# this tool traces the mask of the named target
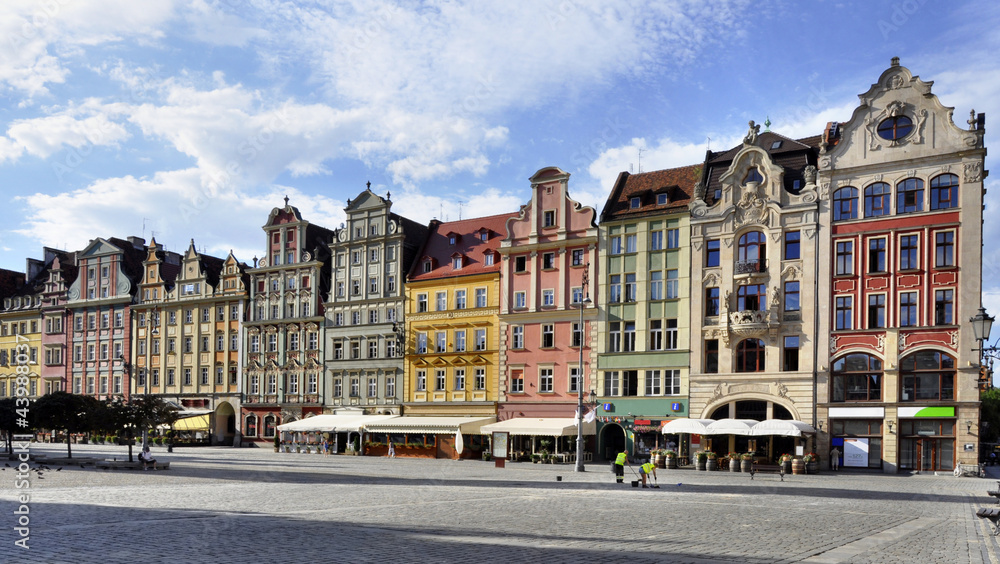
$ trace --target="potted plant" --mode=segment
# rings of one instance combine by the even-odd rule
[[[817,453],[807,453],[803,458],[805,465],[805,469],[807,474],[816,474],[818,471],[818,465],[819,459]]]
[[[531,454],[531,459],[532,463],[538,463],[540,460],[540,455],[538,454],[533,454],[535,453]]]
[[[740,460],[741,454],[736,452],[731,452],[728,454],[729,466],[729,472],[740,472]]]
[[[492,454],[487,450],[483,450],[481,454],[482,456],[482,460],[485,461],[490,461],[492,458]]]
[[[703,471],[707,469],[708,451],[698,451],[695,456],[696,456],[696,470],[700,470]]]
[[[740,455],[740,459],[741,469],[742,472],[751,472],[752,470],[753,459],[754,457],[753,453],[745,453]]]
[[[706,470],[713,471],[718,469],[717,458],[717,454],[711,451],[707,451],[707,461]]]
[[[672,450],[662,450],[661,452],[663,453],[665,468],[668,469],[674,469],[677,467],[677,463],[676,452]]]
[[[793,457],[789,454],[784,454],[779,457],[778,463],[781,467],[782,473],[789,474],[791,473],[791,466]]]

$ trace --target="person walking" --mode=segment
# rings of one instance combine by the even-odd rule
[[[841,453],[836,446],[830,451],[830,459],[831,467],[833,471],[839,471],[840,459]]]
[[[388,442],[388,446],[387,457],[391,458],[395,458],[395,453],[394,444],[390,439]]]
[[[652,474],[653,478],[656,479],[656,469],[655,465],[651,462],[647,462],[642,464],[640,468],[640,474],[642,482],[642,487],[647,489],[647,475]]]
[[[617,456],[614,465],[614,471],[616,478],[616,483],[621,484],[623,483],[624,475],[624,466],[627,462],[627,450],[622,450]]]

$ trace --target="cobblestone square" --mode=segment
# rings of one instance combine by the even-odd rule
[[[754,562],[997,562],[998,549],[986,523],[975,517],[975,508],[996,504],[986,493],[996,481],[940,475],[895,476],[826,472],[813,476],[756,475],[659,469],[659,490],[616,485],[606,465],[592,462],[583,474],[574,473],[572,465],[511,464],[498,470],[492,462],[281,454],[262,449],[188,448],[169,453],[154,447],[156,458],[172,463],[168,471],[103,470],[73,466],[31,473],[30,488],[16,489],[14,462],[3,469],[0,496],[5,502],[3,562],[59,563],[160,562],[547,562]],[[30,550],[15,547],[17,495],[30,493]],[[74,457],[124,458],[128,454],[124,447],[74,445]],[[65,445],[32,445],[32,454],[65,455]]]

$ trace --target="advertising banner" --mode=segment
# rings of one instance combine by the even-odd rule
[[[869,439],[865,438],[844,438],[844,449],[843,456],[844,460],[843,467],[868,467],[869,455]]]

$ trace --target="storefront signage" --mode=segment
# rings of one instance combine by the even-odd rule
[[[492,432],[492,453],[494,458],[500,459],[504,459],[508,457],[508,432],[498,431]]]
[[[869,458],[869,439],[865,438],[844,438],[844,447],[843,458],[845,467],[867,467]]]
[[[610,403],[604,403],[603,406],[603,410],[606,412],[611,412],[612,410],[612,404]]]
[[[636,426],[645,425],[647,426],[651,424],[650,420],[641,419],[637,419],[633,421]]]
[[[829,418],[884,418],[885,407],[831,407],[829,410]]]
[[[975,451],[975,445],[972,443],[967,443],[965,444],[964,445],[964,451],[968,452]]]
[[[680,411],[682,408],[682,404],[679,402],[672,402],[671,405],[671,410],[677,412],[675,411]]]
[[[955,417],[955,407],[951,406],[933,406],[929,407],[898,407],[898,417],[903,418],[928,418],[951,417]]]

